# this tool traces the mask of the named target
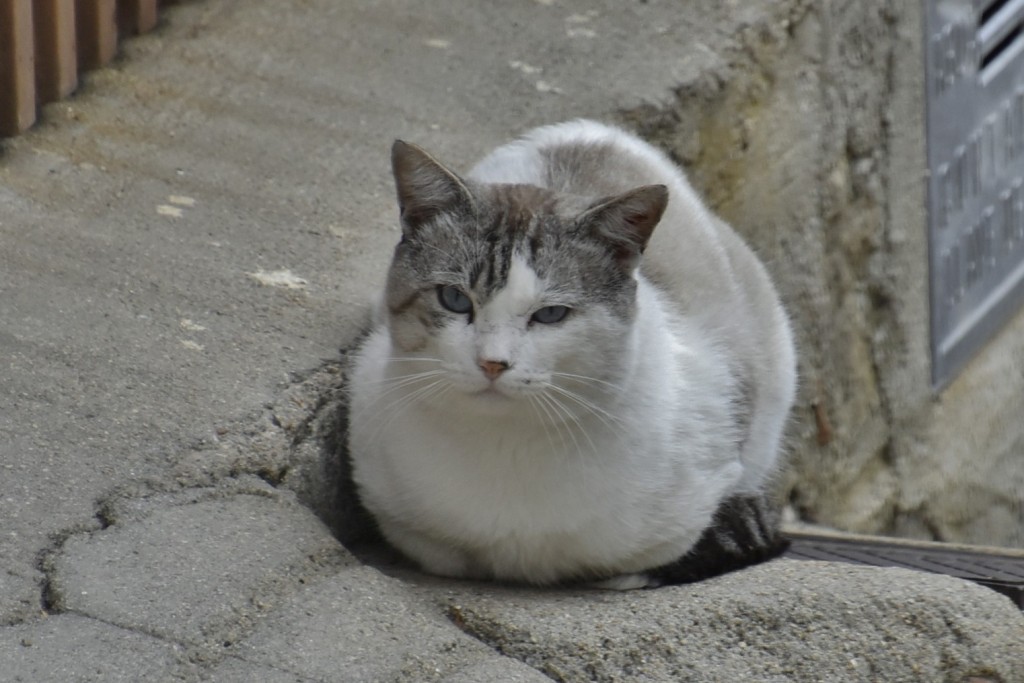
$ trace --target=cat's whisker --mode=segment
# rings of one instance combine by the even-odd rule
[[[377,412],[381,410],[380,403],[389,396],[404,389],[409,389],[419,383],[426,382],[444,373],[438,369],[421,373],[416,373],[395,378],[391,378],[374,383],[377,386],[385,388],[373,400],[359,410],[353,413],[352,419],[362,419],[371,410]],[[396,400],[401,400],[401,396]]]
[[[538,406],[537,399],[533,396],[527,396],[528,402],[533,412],[543,429],[548,442],[548,444],[552,451],[555,451],[555,446],[549,426],[545,420]]]
[[[530,395],[529,400],[534,409],[548,436],[549,442],[553,451],[556,450],[555,445],[548,428],[548,421],[553,426],[561,441],[563,450],[567,450],[568,446],[560,425],[561,420],[558,419],[557,415],[552,414],[551,409],[541,401],[540,395]],[[540,416],[538,408],[543,411],[548,420],[545,420]]]
[[[572,425],[567,422],[566,418],[573,420],[578,428],[586,434],[582,429],[578,420],[567,407],[550,395],[542,393],[536,395],[540,400],[550,406],[553,412],[562,418],[559,420],[566,429],[573,443],[577,453],[580,458],[584,457],[582,448],[576,436]],[[591,446],[593,449],[593,444],[591,441]]]
[[[434,362],[438,363],[443,362],[440,358],[426,357],[390,357],[386,359],[389,362],[411,362],[415,361]]]
[[[429,377],[433,377],[444,373],[444,369],[434,368],[424,371],[404,374],[392,377],[384,377],[378,380],[368,381],[368,385],[376,386],[386,388],[382,394],[376,397],[375,401],[379,400],[388,394],[395,390]]]
[[[371,382],[367,382],[367,386],[376,386],[385,389],[374,399],[374,403],[394,392],[398,390],[424,380],[444,374],[443,370],[432,370],[423,372],[405,375],[389,378],[385,378]]]
[[[550,383],[546,387],[571,400],[592,414],[610,430],[613,432],[624,427],[621,418],[610,413],[586,398],[577,393]]]
[[[434,369],[413,373],[409,373],[392,377],[384,377],[378,380],[372,382],[377,386],[393,386],[401,383],[405,383],[426,377],[435,376],[443,373],[444,371],[440,369]]]
[[[571,455],[567,447],[563,431],[563,429],[570,430],[570,437],[571,435],[572,426],[566,423],[564,418],[556,418],[553,419],[553,423],[562,441],[562,452]],[[593,468],[587,467],[577,468],[577,472],[586,486],[588,486],[594,472]],[[580,460],[584,460],[581,449],[577,443],[576,448],[576,455]],[[538,403],[543,405],[540,401],[538,396]]]
[[[426,392],[444,382],[443,378],[436,379],[422,387],[419,387],[398,398],[390,404],[387,409],[390,409],[395,406],[414,402]],[[381,395],[381,398],[395,389],[406,388],[410,385],[404,387],[396,387]]]
[[[408,395],[403,395],[382,406],[377,402],[368,406],[357,415],[353,416],[352,423],[363,421],[370,425],[371,430],[368,442],[375,443],[383,428],[396,416],[400,414]],[[425,386],[432,386],[433,382]]]
[[[590,435],[590,430],[585,427],[577,414],[570,407],[553,395],[549,397],[553,400],[563,406],[566,413],[577,427],[579,431],[586,439],[593,453],[597,453],[598,449],[591,436]]]
[[[562,452],[569,453],[569,439],[567,441],[564,420],[560,412],[556,411],[548,398],[542,394],[535,395],[539,406],[542,408],[559,437]],[[569,436],[573,436],[570,431]]]
[[[438,381],[433,384],[429,390],[424,392],[416,397],[415,402],[425,402],[425,401],[438,399],[451,390],[453,386],[450,382],[442,381]],[[411,403],[404,406],[407,408]]]
[[[552,377],[562,377],[588,385],[603,391],[616,392],[622,391],[622,387],[618,384],[592,377],[577,374],[555,371],[551,373]]]
[[[445,390],[450,387],[450,383],[441,377],[398,398],[380,409],[374,416],[378,422],[369,438],[370,443],[376,442],[386,427],[406,409],[420,400],[424,400],[437,393],[438,389]]]

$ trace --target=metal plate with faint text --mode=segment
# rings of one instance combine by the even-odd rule
[[[932,381],[937,388],[947,383],[1024,303],[1024,0],[926,0],[926,58],[927,139],[929,172],[929,236],[931,313]]]

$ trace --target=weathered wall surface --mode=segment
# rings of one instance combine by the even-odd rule
[[[1024,545],[1024,321],[1019,315],[946,390],[936,396],[929,383],[927,254],[922,31],[919,3],[830,1],[789,3],[772,21],[746,31],[727,80],[680,92],[671,107],[642,107],[625,113],[626,120],[676,155],[715,208],[750,240],[771,268],[793,317],[801,353],[801,390],[792,432],[791,467],[784,486],[802,517],[848,530],[1001,545]]]

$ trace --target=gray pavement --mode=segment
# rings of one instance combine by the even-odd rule
[[[670,113],[677,92],[714,89],[728,74],[744,29],[784,21],[798,2],[589,3],[577,0],[495,3],[334,2],[330,0],[203,0],[169,7],[158,32],[126,43],[122,61],[88,76],[78,96],[47,108],[41,126],[1,147],[0,172],[0,681],[253,681],[830,680],[957,680],[972,674],[1024,681],[1024,620],[1003,597],[961,582],[892,571],[782,562],[698,586],[624,595],[527,591],[435,581],[401,568],[366,566],[332,536],[336,466],[328,457],[339,400],[339,350],[357,334],[397,236],[386,150],[395,136],[421,142],[457,168],[531,125],[578,116],[614,119],[626,110]]]

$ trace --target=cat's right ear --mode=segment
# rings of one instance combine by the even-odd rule
[[[401,217],[403,235],[413,235],[421,226],[441,213],[453,212],[457,213],[472,212],[474,204],[471,192],[460,178],[418,146],[397,139],[392,146],[392,165]]]
[[[667,187],[659,184],[643,186],[617,196],[601,200],[581,216],[580,223],[593,235],[609,246],[617,261],[628,271],[635,268],[655,228],[665,211],[669,198]]]

